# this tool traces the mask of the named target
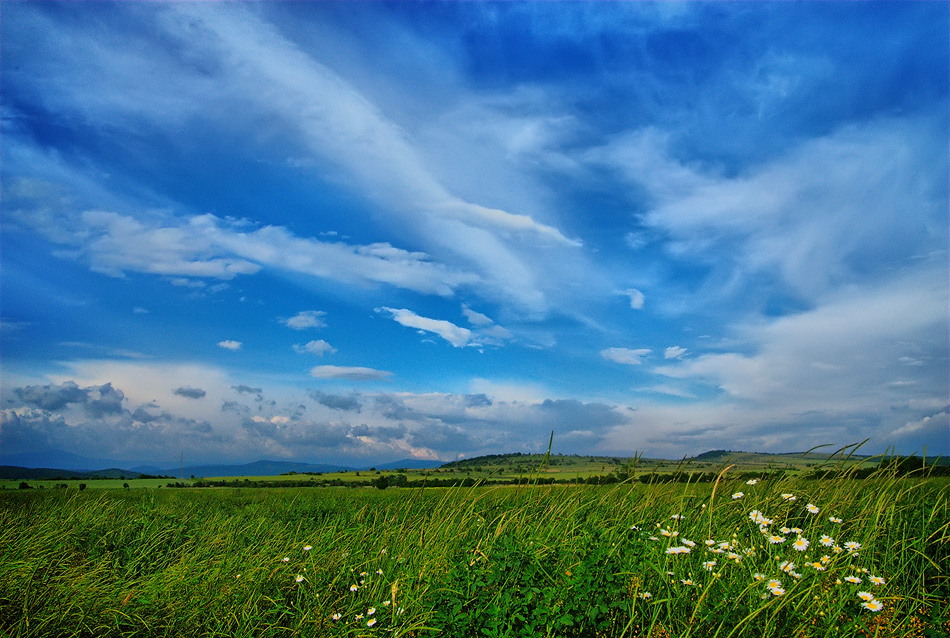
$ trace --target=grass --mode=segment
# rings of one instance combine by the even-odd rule
[[[20,636],[656,636],[737,638],[747,636],[944,636],[949,632],[950,511],[947,479],[901,479],[882,472],[866,479],[736,481],[726,472],[717,484],[683,484],[435,489],[231,489],[28,490],[0,492],[0,635]],[[880,612],[863,608],[860,592],[878,602]],[[810,543],[801,553],[791,546],[800,535]],[[749,515],[755,510],[771,521],[763,527]],[[785,537],[784,543],[768,543],[770,535]],[[821,544],[822,534],[834,539],[828,548]]]

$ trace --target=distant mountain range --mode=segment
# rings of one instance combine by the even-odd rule
[[[139,465],[123,468],[124,462],[107,459],[95,459],[57,450],[40,454],[0,455],[0,480],[65,478],[69,477],[82,478],[98,477],[111,478],[127,477],[132,478],[142,474],[188,478],[192,476],[205,477],[273,476],[292,472],[301,473],[323,473],[374,469],[391,471],[398,469],[429,469],[441,466],[443,462],[414,459],[404,459],[388,463],[357,467],[329,464],[263,460],[245,464],[216,464],[163,467],[151,465]]]
[[[60,450],[41,455],[16,455],[0,456],[0,480],[35,480],[64,478],[135,478],[142,474],[180,478],[272,476],[293,473],[297,474],[376,470],[385,471],[430,469],[444,466],[453,468],[498,467],[524,463],[539,463],[544,455],[520,453],[489,455],[447,463],[415,459],[406,459],[372,466],[354,467],[330,464],[264,460],[243,464],[212,464],[165,468],[149,465],[139,465],[125,469],[121,467],[124,463],[115,460],[86,458]],[[830,455],[815,452],[774,454],[718,450],[712,450],[685,460],[699,467],[725,463],[736,463],[748,469],[771,467],[809,467],[829,460]],[[550,465],[565,468],[586,464],[601,464],[605,462],[624,464],[630,462],[627,458],[550,455]],[[672,461],[660,459],[640,459],[641,467],[660,465]],[[928,459],[928,464],[950,465],[950,459]],[[853,454],[852,461],[862,461],[877,458]]]

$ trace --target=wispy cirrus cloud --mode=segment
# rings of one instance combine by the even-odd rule
[[[901,118],[883,118],[842,127],[824,136],[808,139],[766,163],[754,164],[737,176],[725,177],[682,163],[670,152],[670,134],[653,127],[630,133],[589,154],[594,164],[605,162],[649,190],[652,206],[640,217],[646,228],[670,235],[667,249],[672,256],[698,258],[711,268],[700,297],[719,304],[725,299],[764,304],[763,295],[794,295],[800,304],[812,304],[845,281],[858,282],[887,273],[881,264],[901,264],[933,250],[946,250],[946,229],[937,219],[945,216],[946,187],[934,181],[935,172],[927,170],[936,163],[947,166],[946,148],[935,143],[943,134],[941,122],[928,116]]]
[[[389,243],[356,247],[299,236],[278,226],[264,226],[256,231],[236,233],[200,215],[198,238],[188,231],[194,219],[151,228],[137,212],[131,219],[147,227],[128,229],[129,238],[144,236],[159,246],[177,231],[186,242],[213,242],[212,254],[197,260],[193,253],[169,252],[166,260],[136,261],[108,241],[122,220],[111,220],[95,251],[81,251],[82,242],[73,242],[76,250],[93,267],[116,274],[129,270],[196,276],[235,277],[267,266],[350,283],[385,283],[429,294],[450,295],[460,285],[473,286],[489,298],[501,297],[524,312],[547,313],[553,307],[548,297],[559,289],[556,280],[566,273],[564,251],[575,253],[581,244],[536,216],[551,214],[552,207],[534,207],[530,213],[505,210],[503,204],[478,201],[479,194],[460,195],[449,183],[454,180],[433,170],[440,164],[424,131],[411,132],[388,116],[377,97],[360,90],[312,51],[301,47],[262,12],[249,10],[222,11],[212,6],[165,5],[158,10],[129,14],[95,24],[97,43],[66,77],[55,66],[38,65],[34,72],[59,89],[46,96],[49,108],[87,122],[110,121],[117,131],[149,130],[160,135],[179,136],[182,129],[204,130],[208,125],[207,112],[226,108],[236,116],[229,121],[214,120],[215,131],[243,138],[265,120],[272,135],[250,139],[252,147],[278,139],[303,160],[298,165],[319,167],[384,210],[384,221],[398,227],[444,267],[413,250],[393,254]],[[186,51],[187,64],[174,64],[149,39],[141,41],[142,51],[120,50],[118,27],[130,21],[162,35]],[[43,38],[52,55],[71,57],[79,43],[71,30],[51,15],[27,11],[25,22],[38,33],[61,33],[63,38]],[[140,93],[144,83],[150,92],[182,97],[173,104],[128,99]],[[111,91],[89,94],[87,76],[112,87]],[[533,263],[538,254],[561,265],[552,270]],[[536,202],[536,188],[528,188],[519,201]]]
[[[402,250],[385,243],[360,246],[296,237],[284,227],[266,226],[250,230],[247,223],[221,219],[210,214],[183,218],[153,214],[144,219],[112,212],[94,210],[76,213],[71,208],[48,208],[44,202],[16,187],[14,179],[14,196],[19,192],[26,196],[12,197],[8,214],[19,224],[40,233],[63,247],[59,254],[88,264],[91,270],[122,278],[127,272],[195,278],[231,279],[240,275],[253,275],[265,267],[346,283],[369,285],[386,284],[428,294],[450,296],[458,286],[475,284],[479,277],[433,262],[423,253]],[[202,286],[200,279],[180,279],[181,285]],[[306,327],[307,316],[288,320],[291,324]]]

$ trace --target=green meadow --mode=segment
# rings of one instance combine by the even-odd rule
[[[950,632],[950,479],[902,477],[882,470],[865,477],[744,479],[725,471],[715,482],[647,483],[635,479],[611,485],[502,486],[459,488],[163,488],[118,484],[119,489],[0,490],[0,636],[585,636],[730,637],[945,636]]]

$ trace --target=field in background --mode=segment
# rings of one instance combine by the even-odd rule
[[[540,476],[558,481],[573,480],[585,481],[611,475],[627,478],[637,478],[654,473],[669,474],[676,472],[715,474],[728,465],[735,465],[733,472],[760,473],[780,472],[788,476],[796,476],[824,467],[870,468],[878,465],[883,457],[849,456],[819,453],[763,454],[740,452],[711,451],[690,459],[672,460],[637,458],[528,454],[491,455],[448,463],[441,468],[420,470],[406,469],[378,471],[374,469],[358,471],[313,473],[292,473],[273,476],[178,476],[177,472],[166,478],[136,478],[132,471],[122,478],[36,479],[24,468],[24,475],[0,480],[0,490],[18,489],[23,481],[32,488],[55,489],[64,485],[76,489],[81,482],[89,489],[143,488],[167,487],[170,483],[191,486],[197,481],[218,483],[225,482],[231,487],[245,483],[293,483],[308,482],[314,485],[335,481],[345,485],[367,483],[380,476],[393,477],[404,475],[407,481],[414,483],[432,479],[440,480],[469,479],[476,481],[501,481],[531,480]]]
[[[719,483],[645,484],[635,481],[609,486],[524,486],[451,489],[251,489],[7,490],[0,494],[0,634],[15,636],[675,636],[679,637],[800,636],[944,636],[950,629],[950,510],[947,479],[900,478],[882,471],[868,478],[741,480],[729,471]]]

